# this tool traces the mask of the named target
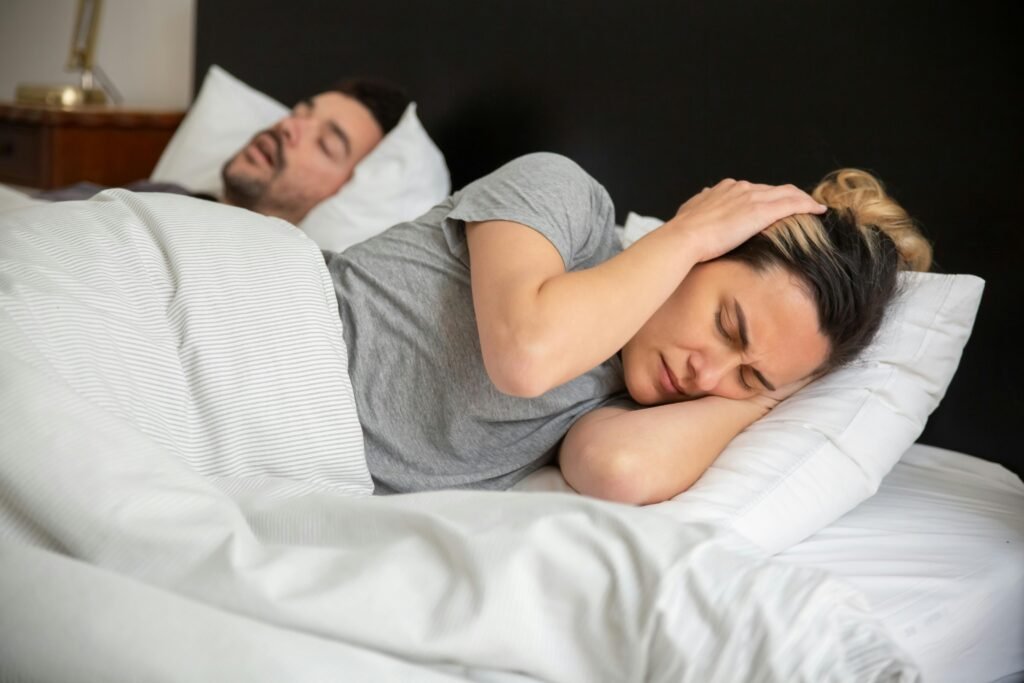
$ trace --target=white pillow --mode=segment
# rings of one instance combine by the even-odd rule
[[[664,223],[662,219],[640,215],[633,212],[629,212],[623,229],[619,236],[622,244],[622,248],[627,248],[637,240]]]
[[[922,432],[928,417],[940,402],[955,372],[974,322],[985,282],[976,276],[901,273],[902,294],[894,303],[875,340],[856,363],[813,382],[736,437],[702,477],[690,489],[671,500],[650,507],[685,521],[716,521],[731,527],[770,553],[780,552],[823,528],[875,493],[882,479]],[[557,470],[546,469],[530,476],[516,488],[531,490],[568,490]],[[643,231],[637,217],[627,222],[624,240],[637,238]],[[662,221],[646,218],[645,227],[657,227]]]
[[[223,188],[220,172],[225,162],[239,151],[255,134],[288,115],[289,109],[272,98],[250,87],[214,64],[209,69],[196,99],[160,157],[151,175],[151,180],[178,184],[193,191],[222,196]]]
[[[431,140],[417,117],[415,104],[410,104],[397,125],[367,157],[358,164],[352,177],[335,196],[315,207],[298,225],[323,249],[341,251],[378,233],[393,225],[418,217],[448,196],[450,189],[450,180],[444,157]]]
[[[339,251],[380,232],[394,224],[415,218],[446,197],[450,190],[450,178],[444,158],[417,118],[415,104],[410,104],[398,124],[356,168],[352,179],[337,193],[313,209],[300,225],[322,249]],[[222,165],[256,134],[287,115],[289,108],[247,85],[215,65],[210,67],[198,96],[156,165],[150,180],[175,183],[195,191],[221,196],[223,191],[220,173]]]

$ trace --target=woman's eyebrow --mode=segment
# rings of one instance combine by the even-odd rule
[[[733,302],[736,313],[738,334],[740,339],[742,349],[747,350],[749,346],[749,342],[746,319],[744,312],[738,300],[734,298]],[[751,368],[752,372],[761,384],[770,391],[775,391],[775,386],[757,369]]]

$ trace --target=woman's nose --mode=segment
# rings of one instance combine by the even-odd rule
[[[711,392],[717,387],[730,368],[730,359],[722,355],[717,355],[706,353],[693,353],[689,360],[694,381],[698,390],[702,392]]]

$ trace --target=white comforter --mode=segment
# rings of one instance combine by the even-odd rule
[[[194,199],[112,191],[90,200],[0,213],[0,677],[55,681],[361,680],[736,681],[911,681],[918,675],[853,589],[823,573],[764,560],[741,540],[705,525],[684,525],[649,511],[559,494],[444,492],[380,498],[368,496],[365,470],[354,464],[361,448],[337,314],[321,256],[314,246],[287,224]]]

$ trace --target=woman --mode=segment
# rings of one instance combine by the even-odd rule
[[[672,219],[624,251],[617,248],[612,202],[602,187],[571,161],[553,154],[533,154],[516,160],[471,184],[414,222],[402,224],[343,253],[327,256],[338,299],[369,467],[379,493],[462,487],[505,489],[557,455],[567,482],[582,493],[623,502],[646,503],[667,499],[690,486],[735,435],[809,380],[850,359],[870,340],[894,291],[898,268],[927,269],[931,251],[906,214],[868,173],[847,170],[825,178],[811,197],[792,186],[775,187],[726,180],[688,200]]]

